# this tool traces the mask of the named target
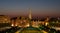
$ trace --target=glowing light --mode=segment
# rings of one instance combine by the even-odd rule
[[[29,27],[31,25],[28,24],[25,26]]]
[[[47,21],[45,25],[47,26],[48,25]]]
[[[13,26],[14,26],[14,24],[10,25]]]
[[[14,25],[17,26],[17,25],[18,24]]]

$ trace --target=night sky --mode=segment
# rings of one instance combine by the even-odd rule
[[[54,17],[59,16],[60,18],[60,0],[0,0],[0,15],[4,15],[13,16],[28,16],[29,11],[29,7],[32,11],[32,15],[35,16],[56,16]]]

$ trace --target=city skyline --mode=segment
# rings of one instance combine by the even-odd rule
[[[0,0],[0,15],[4,15],[13,16],[28,16],[29,12],[29,8],[31,8],[32,14],[32,16],[38,17],[43,16],[49,16],[60,17],[59,13],[60,15],[60,0]]]

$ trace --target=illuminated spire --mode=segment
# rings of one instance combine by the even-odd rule
[[[29,19],[32,19],[31,10],[29,7]]]

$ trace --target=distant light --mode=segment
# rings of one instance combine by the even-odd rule
[[[14,25],[17,26],[17,25],[18,24]]]
[[[31,25],[28,24],[25,26],[29,27]]]
[[[10,25],[13,26],[14,26],[14,24]]]
[[[47,26],[48,25],[47,21],[45,25]]]

